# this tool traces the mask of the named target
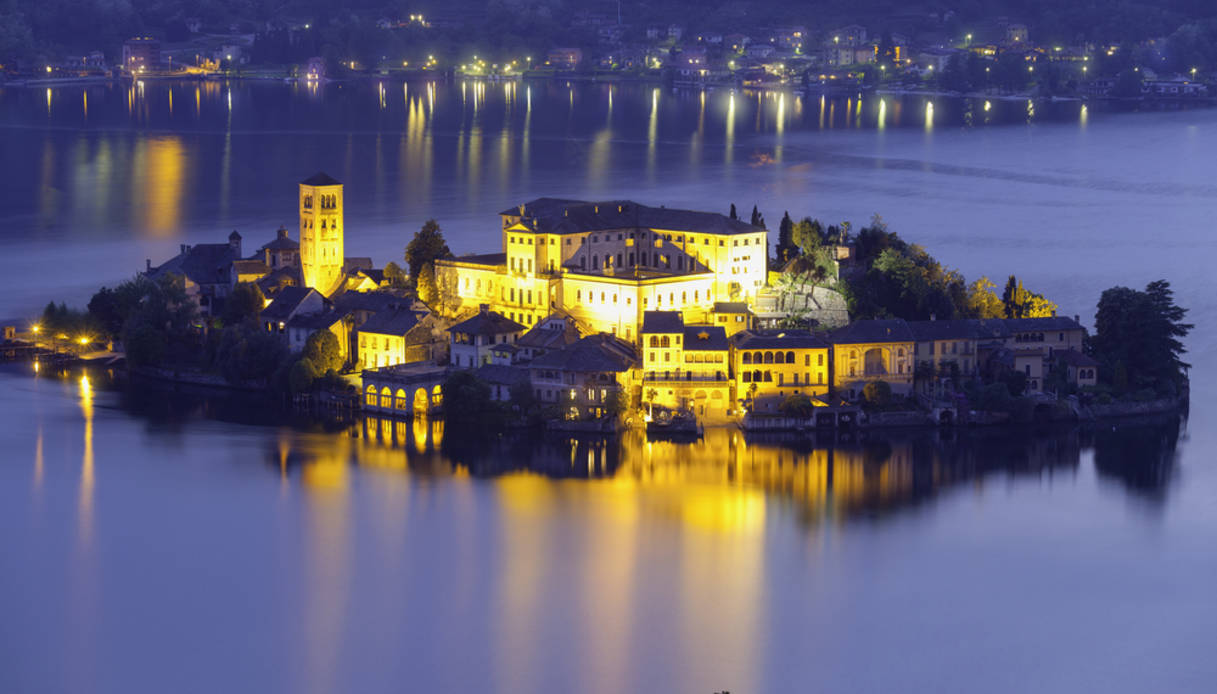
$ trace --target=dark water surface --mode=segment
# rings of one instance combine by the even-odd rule
[[[282,84],[147,84],[139,88],[0,89],[0,316],[27,316],[52,297],[83,302],[96,285],[118,281],[184,243],[219,241],[234,227],[255,247],[292,219],[296,180],[323,168],[346,183],[348,253],[390,260],[426,217],[438,217],[457,253],[498,244],[497,210],[539,195],[614,198],[707,209],[759,205],[774,228],[783,211],[862,223],[873,213],[968,276],[1017,274],[1088,323],[1101,289],[1167,277],[1193,313],[1191,421],[967,435],[909,434],[849,441],[745,440],[737,431],[713,431],[699,444],[518,439],[483,449],[445,438],[440,423],[368,420],[330,428],[280,415],[274,407],[219,397],[129,392],[100,373],[32,376],[23,366],[0,370],[0,653],[0,691],[690,691],[1209,691],[1216,681],[1217,453],[1212,215],[1217,208],[1217,112],[1089,113],[1078,102],[964,101],[888,96],[851,100],[594,85],[329,85],[315,92]]]

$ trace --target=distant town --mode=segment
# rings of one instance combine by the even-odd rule
[[[825,427],[946,425],[1071,420],[1176,409],[1186,404],[1187,379],[1178,338],[1189,331],[1165,281],[1141,291],[1118,287],[1102,293],[1093,334],[1012,275],[1000,297],[987,277],[969,283],[875,219],[861,230],[783,215],[773,249],[759,209],[745,222],[732,205],[727,214],[650,206],[627,200],[589,202],[540,197],[500,212],[500,248],[454,257],[434,219],[412,236],[399,263],[348,255],[343,183],[322,172],[300,181],[296,229],[280,228],[252,250],[237,230],[222,243],[182,245],[179,254],[155,265],[150,258],[136,278],[96,293],[84,312],[53,303],[27,329],[7,328],[8,355],[32,348],[34,360],[67,354],[128,368],[134,375],[206,385],[282,392],[311,407],[321,403],[393,416],[436,415],[486,431],[528,425],[601,433],[641,425],[656,433],[695,434],[705,425],[737,424],[756,431]]]
[[[1001,16],[964,20],[952,10],[873,16],[866,20],[827,25],[820,16],[780,23],[756,22],[744,14],[721,11],[686,21],[650,21],[642,10],[609,3],[599,9],[540,14],[531,18],[538,31],[497,37],[479,50],[476,37],[488,34],[486,14],[459,8],[388,10],[339,17],[323,13],[228,21],[185,15],[164,20],[161,29],[72,53],[54,42],[39,42],[16,26],[0,47],[0,78],[12,84],[47,84],[100,79],[201,79],[252,78],[297,80],[315,84],[333,80],[454,79],[507,80],[538,78],[653,81],[700,88],[719,86],[850,94],[866,89],[966,94],[1129,99],[1196,99],[1210,96],[1213,66],[1202,24],[1171,25],[1172,16],[1141,28],[1170,27],[1169,33],[1128,40],[1129,30],[1111,30],[1112,38],[1059,39],[1059,26],[1044,27],[1045,17],[1035,17],[1047,36],[1037,36],[1030,20]]]

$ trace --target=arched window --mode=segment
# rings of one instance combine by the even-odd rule
[[[670,340],[669,336],[664,335],[661,339],[661,346],[665,348],[670,347]]]
[[[365,404],[371,407],[377,406],[378,400],[376,387],[373,384],[366,387],[366,393]]]
[[[774,363],[773,353],[768,351],[764,352],[764,358],[763,363],[770,364]]]
[[[591,264],[593,268],[599,268],[599,259],[598,255],[592,255]]]
[[[752,362],[751,353],[747,352],[743,352],[742,363],[745,364],[751,364]]]
[[[757,351],[753,353],[753,363],[758,364],[764,363],[763,362],[762,352]]]
[[[649,346],[653,348],[658,347],[659,339],[655,336],[651,336],[649,342]]]
[[[903,348],[899,348],[898,351],[897,356],[902,359],[905,355]]]
[[[751,372],[746,371],[742,373],[743,378],[743,382],[748,383],[752,382],[751,381]]]
[[[795,356],[793,351],[787,351],[786,354],[786,363],[791,364],[795,364]]]

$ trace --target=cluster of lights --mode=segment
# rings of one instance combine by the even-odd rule
[[[459,67],[462,73],[475,76],[482,75],[494,75],[499,74],[506,75],[510,75],[521,71],[520,61],[517,59],[502,63],[493,63],[488,65],[485,60],[481,59],[476,54],[470,63],[463,64]],[[532,56],[524,58],[525,62],[531,66]]]

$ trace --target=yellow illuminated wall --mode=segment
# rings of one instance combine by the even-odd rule
[[[855,397],[860,394],[866,383],[873,381],[885,381],[891,386],[893,393],[906,395],[911,392],[913,380],[915,344],[911,342],[894,342],[833,345],[834,386],[838,395],[845,397]]]
[[[340,285],[344,260],[343,188],[341,184],[324,186],[312,186],[301,183],[299,187],[300,255],[304,284],[327,296],[331,295]]]
[[[830,380],[829,351],[827,347],[811,348],[781,349],[777,348],[732,350],[732,366],[739,398],[752,398],[754,412],[776,412],[781,403],[788,395],[800,394],[812,397],[822,396],[828,393]]]

